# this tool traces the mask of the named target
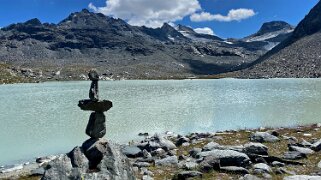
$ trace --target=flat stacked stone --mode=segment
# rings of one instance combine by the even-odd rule
[[[92,138],[97,139],[102,138],[106,133],[106,124],[105,126],[106,118],[104,112],[108,111],[112,106],[112,102],[107,100],[104,100],[100,101],[99,98],[99,94],[98,85],[99,77],[98,73],[94,70],[91,70],[88,75],[90,80],[92,81],[91,84],[89,92],[89,98],[90,99],[80,100],[78,105],[82,110],[87,111],[93,111],[90,116],[89,121],[86,128],[86,134]]]

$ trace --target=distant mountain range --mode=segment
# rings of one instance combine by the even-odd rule
[[[321,4],[320,0],[317,4],[309,13],[298,25],[290,36],[283,41],[276,47],[254,62],[243,67],[244,70],[236,72],[233,76],[243,78],[291,78],[289,77],[298,78],[321,78]]]
[[[42,23],[37,19],[32,19],[23,23],[12,24],[0,30],[0,62],[11,65],[10,73],[15,75],[46,79],[76,79],[83,78],[85,73],[91,68],[95,68],[106,78],[118,79],[122,78],[133,79],[155,79],[196,77],[214,75],[239,69],[255,62],[260,57],[268,51],[289,37],[297,36],[294,27],[285,22],[277,21],[265,23],[258,32],[242,39],[223,39],[219,37],[195,32],[192,28],[182,25],[174,27],[166,23],[161,28],[154,28],[132,26],[120,19],[111,18],[99,13],[92,13],[85,9],[80,12],[73,13],[57,24]]]

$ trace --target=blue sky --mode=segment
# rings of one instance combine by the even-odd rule
[[[104,14],[125,19],[131,24],[136,25],[140,25],[145,24],[151,27],[158,27],[164,22],[168,22],[176,24],[182,24],[201,29],[206,27],[219,36],[224,38],[231,37],[240,38],[256,32],[264,22],[276,20],[283,20],[295,26],[319,0],[1,0],[0,13],[0,27],[6,26],[12,23],[23,22],[32,18],[38,18],[43,22],[57,23],[73,12],[79,11],[84,8],[88,8],[92,11],[104,13]],[[234,15],[228,16],[228,14],[232,9],[236,10]],[[193,19],[191,16],[198,17]]]

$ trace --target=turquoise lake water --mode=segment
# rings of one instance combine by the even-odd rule
[[[321,123],[321,79],[286,79],[252,80],[221,79],[217,80],[177,80],[155,81],[114,81],[100,82],[100,98],[113,101],[114,107],[106,113],[107,121],[107,131],[106,138],[119,143],[126,143],[133,139],[137,139],[137,133],[144,132],[152,133],[159,132],[172,131],[177,133],[202,132],[212,132],[220,130],[247,128],[286,126],[293,126],[299,124]],[[0,165],[19,163],[40,156],[67,152],[88,138],[84,133],[90,112],[81,111],[77,105],[78,100],[88,98],[89,82],[52,82],[36,84],[0,85]]]

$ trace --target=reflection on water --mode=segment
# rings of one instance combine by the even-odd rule
[[[114,107],[106,113],[107,121],[107,138],[117,142],[124,143],[136,138],[139,132],[147,132],[152,133],[157,132],[172,131],[180,133],[197,132],[204,132],[242,128],[254,128],[264,126],[290,126],[298,124],[303,124],[321,122],[321,79],[288,79],[252,80],[220,79],[222,80],[146,81],[124,81],[100,82],[100,98],[113,101]],[[40,84],[21,84],[0,86],[0,143],[0,164],[12,163],[38,156],[65,152],[82,143],[87,137],[84,132],[90,113],[81,111],[77,106],[78,100],[88,97],[89,82],[52,82]]]

